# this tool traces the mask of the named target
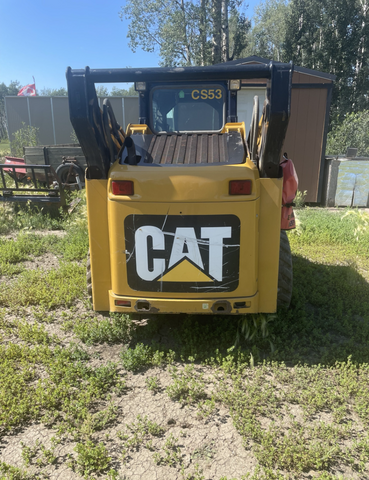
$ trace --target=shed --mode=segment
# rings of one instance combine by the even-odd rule
[[[334,76],[326,73],[301,67],[295,65],[292,82],[291,115],[283,149],[293,161],[299,178],[299,191],[307,191],[306,202],[320,202],[322,198],[323,184],[325,168],[325,151],[329,120],[329,114]],[[254,80],[243,80],[241,89],[238,93],[237,105],[239,121],[245,121],[246,127],[250,126],[254,95],[259,95],[261,109],[265,98],[266,83],[264,79],[256,79]],[[227,64],[238,65],[261,63],[268,64],[271,60],[256,56],[251,56],[246,58],[235,60]]]

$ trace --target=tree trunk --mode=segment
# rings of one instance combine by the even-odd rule
[[[201,64],[202,66],[206,65],[206,11],[206,0],[201,0],[200,12],[199,21],[199,25],[201,52],[200,51],[201,59]]]
[[[216,64],[221,62],[221,14],[222,0],[212,0],[212,22],[213,26],[212,37],[212,64]]]
[[[221,55],[223,63],[229,61],[229,33],[228,10],[228,0],[221,0],[221,20],[222,48]]]
[[[184,2],[184,0],[181,0],[181,9],[183,16],[183,39],[185,48],[186,56],[186,60],[187,66],[191,66],[192,64],[191,53],[191,49],[188,41],[187,28],[187,20]]]

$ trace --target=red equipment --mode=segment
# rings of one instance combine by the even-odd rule
[[[293,201],[296,195],[298,187],[298,178],[292,160],[288,159],[286,151],[283,156],[283,160],[280,164],[283,170],[283,181],[282,204],[281,229],[284,230],[294,229],[296,227],[295,222],[295,218],[293,210]]]

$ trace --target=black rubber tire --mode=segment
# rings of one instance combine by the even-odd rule
[[[76,183],[75,178],[75,174],[79,176],[81,182],[85,181],[84,180],[84,172],[82,168],[80,166],[73,163],[66,163],[59,165],[56,170],[56,173],[59,177],[62,184],[73,185]],[[70,175],[70,178],[67,177]],[[75,181],[70,181],[73,180]]]
[[[91,303],[92,306],[93,302],[92,283],[91,264],[90,257],[90,253],[88,250],[87,258],[86,269],[86,273],[87,289],[88,297]]]
[[[290,247],[289,242],[286,231],[281,230],[280,237],[280,244],[279,267],[278,284],[277,307],[283,307],[288,308],[290,304],[292,295],[293,281],[293,275],[292,256]]]

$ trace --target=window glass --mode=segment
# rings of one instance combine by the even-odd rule
[[[152,128],[154,132],[184,132],[207,131],[220,131],[224,125],[224,121],[225,89],[220,85],[213,85],[209,86],[157,87],[153,89],[151,97],[151,111]]]

